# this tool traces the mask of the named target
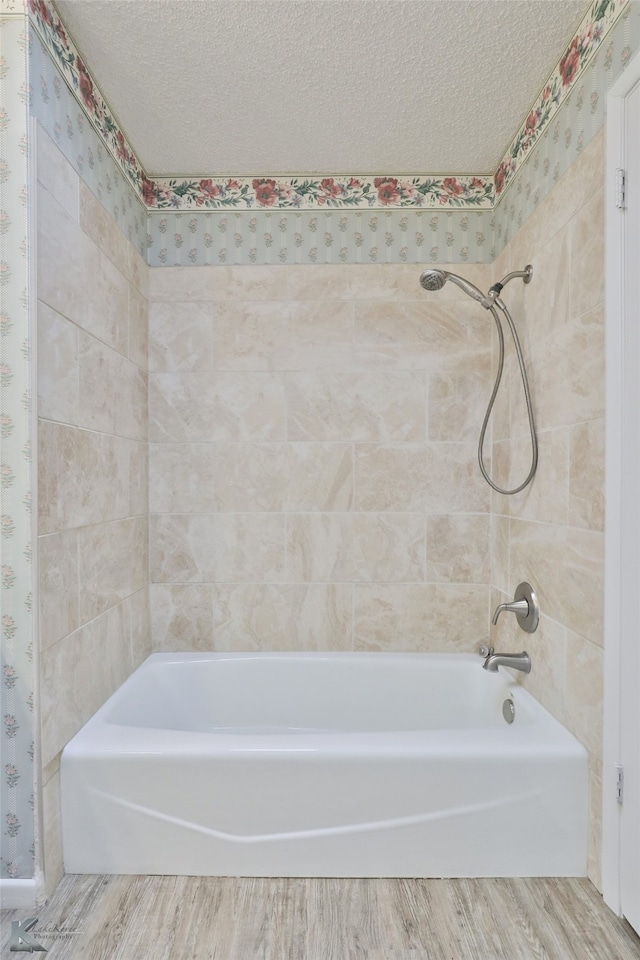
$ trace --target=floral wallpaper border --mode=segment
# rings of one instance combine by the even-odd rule
[[[451,208],[490,209],[507,188],[612,27],[629,0],[594,0],[572,40],[493,175],[444,176],[420,175],[405,177],[386,174],[373,177],[358,175],[278,178],[269,176],[245,178],[203,176],[192,178],[148,178],[71,39],[51,0],[28,0],[31,18],[42,40],[67,83],[117,163],[148,209],[212,210],[369,209]]]
[[[584,72],[591,59],[622,12],[629,0],[594,0],[567,49],[542,90],[499,165],[494,176],[495,195],[498,200],[507,188],[535,145],[556,115],[563,102]]]
[[[378,209],[424,207],[491,208],[494,201],[493,179],[486,176],[376,176],[348,175],[322,178],[204,178],[198,179],[158,178],[145,188],[144,198],[149,208],[197,209],[296,209],[355,208]]]
[[[0,216],[0,587],[2,674],[0,681],[0,737],[2,764],[0,771],[0,876],[3,880],[30,879],[34,877],[34,698],[32,589],[33,585],[31,491],[32,472],[31,451],[31,375],[29,303],[29,223],[27,15],[23,3],[13,0],[0,13],[0,77],[4,93],[0,119],[0,182],[2,189]]]
[[[634,53],[640,50],[640,2],[628,4],[576,83],[552,121],[548,125],[528,155],[528,162],[521,165],[497,203],[494,211],[495,231],[494,243],[497,254],[501,251],[578,157],[605,122],[606,93],[628,64]]]

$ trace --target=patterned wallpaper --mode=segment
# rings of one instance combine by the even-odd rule
[[[494,176],[330,176],[310,178],[148,178],[99,91],[50,0],[29,0],[32,21],[41,39],[32,41],[33,111],[138,249],[142,249],[145,217],[147,224],[146,256],[151,266],[230,264],[491,262],[508,239],[602,124],[605,88],[632,49],[624,27],[636,19],[637,3],[621,17],[626,0],[594,0],[570,44],[523,123]]]
[[[0,807],[2,814],[0,841],[0,878],[5,879],[30,879],[34,873],[34,702],[32,593],[31,438],[31,345],[29,315],[28,205],[29,181],[27,159],[28,110],[26,11],[18,0],[5,1],[0,11],[0,74],[3,90],[3,109],[0,115],[0,182],[2,189],[0,220],[0,588],[2,672],[0,687],[1,744]]]
[[[257,210],[252,213],[202,213],[150,212],[148,219],[148,261],[151,266],[166,265],[340,263],[373,263],[490,262],[493,258],[494,219],[492,210],[413,210],[334,211],[298,212]]]
[[[74,168],[142,256],[146,257],[147,233],[147,211],[130,179],[120,166],[66,83],[35,31],[31,30],[29,40],[30,109],[32,114],[61,149]]]
[[[576,159],[605,122],[606,93],[632,57],[640,48],[640,2],[631,2],[624,10],[604,42],[600,43],[596,53],[577,78],[563,104],[548,124],[527,157],[527,162],[521,164],[497,202],[494,213],[495,223],[494,247],[499,253]]]
[[[515,176],[544,132],[551,124],[570,91],[574,88],[595,52],[599,49],[605,38],[624,8],[628,0],[593,0],[578,29],[565,52],[538,97],[514,138],[494,175],[495,194],[498,199],[507,189]]]

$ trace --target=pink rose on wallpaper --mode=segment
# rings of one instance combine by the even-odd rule
[[[117,156],[121,159],[128,160],[132,159],[130,154],[127,149],[123,134],[119,129],[116,136],[117,148]]]
[[[203,179],[199,181],[199,189],[201,193],[201,196],[197,197],[196,202],[201,205],[205,199],[215,199],[222,194],[222,189],[214,183],[212,179]]]
[[[276,186],[276,182],[272,179],[263,179],[265,180],[254,179],[251,184],[256,192],[256,200],[262,206],[272,206],[276,204],[278,200],[278,194]]]
[[[496,192],[499,193],[501,192],[504,186],[506,172],[504,163],[501,163],[497,171],[496,172],[494,180]]]
[[[361,187],[361,183],[359,179],[355,178],[351,177],[353,178],[350,178],[348,186],[352,189],[358,189]]]
[[[544,90],[542,94],[542,99],[543,103],[544,103],[549,100],[549,99],[551,95],[551,88],[548,84]]]
[[[229,179],[227,182],[227,189],[232,190],[236,190],[240,188],[240,184],[238,180]]]
[[[580,58],[578,44],[578,39],[574,38],[569,48],[566,53],[560,61],[559,68],[563,86],[567,87],[571,84],[576,75],[579,65]]]
[[[52,26],[52,17],[45,3],[40,0],[30,0],[30,9],[48,26]]]
[[[479,178],[475,177],[471,179],[470,184],[471,189],[483,189],[484,185],[483,181]]]
[[[63,47],[68,47],[68,39],[62,24],[59,19],[56,25],[55,23],[55,29],[58,39]]]
[[[336,185],[334,178],[325,178],[321,180],[320,188],[327,197],[334,197],[340,195],[341,189],[337,183]]]
[[[146,205],[151,206],[156,206],[157,200],[154,181],[149,180],[143,173],[141,180],[143,198]]]
[[[455,177],[444,178],[442,182],[442,188],[443,192],[440,197],[440,203],[442,204],[446,203],[448,199],[460,196],[464,192],[464,188]]]
[[[400,196],[398,181],[396,178],[374,178],[374,186],[377,188],[379,201],[384,205],[390,205],[398,203]]]
[[[86,70],[83,61],[78,57],[76,57],[76,67],[78,72],[79,86],[83,101],[87,107],[94,107],[93,90],[93,83],[90,76]]]
[[[525,124],[525,129],[527,134],[531,135],[535,131],[537,124],[538,120],[538,116],[535,109],[530,112],[527,118]]]

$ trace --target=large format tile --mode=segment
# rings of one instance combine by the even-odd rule
[[[41,651],[74,631],[79,625],[78,542],[78,531],[73,529],[38,537],[39,607],[40,645]]]
[[[130,672],[129,624],[123,605],[119,605],[82,627],[71,635],[43,651],[40,660],[41,760],[43,767],[52,761],[68,741],[117,688]],[[61,696],[61,691],[70,691],[68,696]]]
[[[179,515],[160,515],[151,517],[151,544],[150,572],[152,582],[175,582],[278,581],[284,578],[285,544],[285,517],[277,513],[261,514],[249,514]]]
[[[598,532],[511,519],[510,556],[511,576],[514,586],[521,580],[529,580],[538,592],[541,611],[572,631],[578,632],[597,644],[603,644],[603,595],[604,549],[603,535]]]
[[[145,572],[143,587],[125,599],[123,604],[125,611],[129,613],[130,633],[130,647],[131,665],[133,669],[139,665],[153,652],[151,620],[150,597],[147,569],[145,567]]]
[[[37,194],[38,224],[38,239],[37,275],[38,297],[58,312],[125,356],[128,351],[128,281],[45,189],[40,187]],[[71,249],[74,256],[68,256]]]
[[[149,316],[149,306],[148,301],[130,281],[128,289],[128,358],[146,373],[149,366],[149,338],[148,334]]]
[[[487,514],[472,514],[446,515],[430,515],[427,519],[426,534],[426,551],[427,555],[426,580],[432,582],[490,583],[489,518]]]
[[[491,379],[488,358],[478,363],[478,369],[462,372],[434,373],[429,376],[428,393],[428,439],[436,441],[478,441],[487,403],[491,393]]]
[[[170,302],[164,303],[152,302],[149,307],[149,369],[153,371],[211,371],[213,367],[213,349],[214,337],[213,304],[196,302]]]
[[[237,299],[242,298],[252,300],[282,300],[286,299],[287,281],[286,266],[255,265],[247,266],[216,266],[193,267],[185,266],[156,268],[150,270],[150,299],[158,301],[203,301]]]
[[[40,854],[44,863],[44,870],[46,881],[46,896],[50,897],[64,874],[61,813],[60,804],[60,777],[59,764],[55,763],[56,769],[52,776],[43,784],[41,797],[42,831]]]
[[[574,525],[596,530],[604,530],[605,449],[605,427],[603,418],[600,418],[577,424],[571,428],[570,440],[569,489],[569,522]]]
[[[389,651],[472,652],[487,640],[489,586],[479,585],[442,583],[421,585],[407,584],[362,584],[354,586],[354,643],[356,649]]]
[[[151,607],[151,624],[153,648],[157,652],[172,652],[183,651],[187,652],[208,651],[213,650],[213,585],[201,583],[177,584],[154,583],[150,585]]]
[[[571,243],[571,268],[569,278],[570,283],[571,313],[572,318],[576,318],[603,302],[604,295],[604,265],[605,245],[604,190],[602,186],[591,199],[579,211],[570,223]]]
[[[214,361],[216,369],[242,371],[271,371],[278,368],[278,355],[284,336],[286,317],[291,311],[290,305],[277,302],[246,301],[242,300],[215,304],[214,347]]]
[[[320,513],[290,514],[287,519],[287,579],[294,582],[341,581],[423,581],[425,568],[425,529],[424,517],[418,514]]]
[[[601,647],[590,642],[572,631],[568,631],[566,651],[566,722],[568,727],[583,744],[592,758],[600,760],[602,756],[603,665],[603,651]]]
[[[83,430],[75,430],[73,438],[63,438],[62,450],[58,446],[59,436],[53,438],[51,454],[48,449],[41,466],[46,494],[43,505],[44,513],[54,522],[41,529],[43,533],[53,529],[104,522],[128,517],[130,509],[130,471],[131,441]],[[46,422],[40,422],[39,433],[43,433]],[[71,448],[68,455],[66,445],[69,440]],[[51,440],[50,431],[44,431],[47,438]]]
[[[289,512],[350,510],[353,504],[353,452],[351,444],[333,443],[224,443],[217,444],[217,457],[215,467],[215,498],[217,509],[224,512],[282,511]]]
[[[152,513],[212,513],[215,508],[214,480],[218,446],[213,443],[152,443],[149,447],[149,508]]]
[[[558,428],[551,430],[537,430],[538,450],[538,464],[534,478],[521,492],[505,497],[504,510],[513,516],[558,525],[568,523],[569,499],[569,443],[570,437],[568,428]],[[492,462],[494,480],[510,489],[516,489],[527,477],[531,469],[533,453],[530,435],[523,435],[511,440],[494,444]]]
[[[149,436],[152,441],[196,442],[220,440],[284,440],[286,433],[286,405],[284,388],[280,379],[263,373],[249,373],[172,372],[150,374],[149,401],[150,415]]]
[[[426,386],[423,374],[386,373],[301,373],[288,375],[285,380],[288,413],[287,436],[289,440],[384,442],[389,441],[413,441],[425,439],[426,404]]]
[[[353,308],[350,303],[314,301],[289,303],[252,301],[235,301],[216,304],[214,353],[216,370],[271,371],[324,371],[349,370],[353,368]]]
[[[80,225],[84,232],[127,279],[132,279],[129,273],[131,262],[129,251],[131,244],[102,203],[81,180],[80,185],[79,208],[79,219]]]
[[[127,516],[146,516],[149,511],[149,454],[147,442],[123,441],[126,451],[126,455],[129,491],[128,500]]]
[[[466,302],[443,303],[401,302],[378,303],[355,302],[355,361],[358,368],[380,370],[384,369],[425,370],[432,372],[476,370],[479,366],[487,367],[491,342],[491,328],[481,307],[467,298]]]
[[[489,508],[489,490],[478,470],[475,444],[448,443],[357,445],[355,455],[355,509],[370,511],[424,511],[428,513],[483,512]]]
[[[213,616],[214,620],[214,646],[215,650],[254,651],[270,650],[277,651],[352,650],[352,586],[345,584],[216,584],[214,588]]]
[[[529,370],[537,425],[542,430],[604,416],[604,313],[601,305],[555,331],[549,337],[533,346]],[[519,410],[512,409],[512,435],[523,434],[529,431],[522,404]],[[514,368],[513,378],[520,377]]]
[[[38,182],[51,194],[73,221],[77,223],[79,218],[79,176],[51,138],[47,134],[38,122],[36,136],[36,174]]]
[[[87,429],[138,440],[145,440],[147,436],[147,378],[138,366],[116,351],[106,346],[94,337],[81,331],[79,346],[79,392],[80,402],[79,425]]]
[[[80,623],[85,623],[117,604],[143,587],[147,580],[148,562],[148,524],[146,518],[140,517],[82,527],[77,533],[78,541],[78,563],[81,572],[79,590]]]
[[[38,417],[77,425],[79,414],[78,353],[78,327],[40,301],[37,308],[37,328],[38,358],[37,373]]]

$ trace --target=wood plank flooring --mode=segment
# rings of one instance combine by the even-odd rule
[[[629,925],[606,908],[590,881],[579,879],[382,880],[370,879],[255,879],[172,877],[67,876],[45,906],[35,911],[3,911],[0,932],[0,957],[7,958],[20,955],[9,951],[11,921],[39,917],[30,934],[47,948],[49,960],[640,960],[640,940]]]

